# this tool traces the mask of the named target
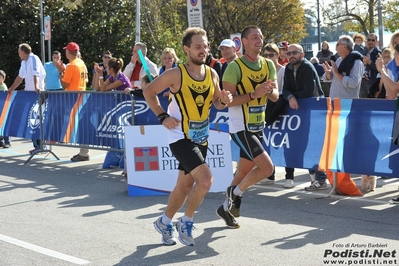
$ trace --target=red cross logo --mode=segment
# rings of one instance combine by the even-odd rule
[[[135,167],[136,171],[155,171],[159,170],[159,165],[158,148],[156,147],[138,147],[134,148],[134,153]]]

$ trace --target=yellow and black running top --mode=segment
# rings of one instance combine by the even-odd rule
[[[262,66],[259,70],[255,70],[246,65],[240,58],[235,60],[241,71],[241,79],[237,85],[237,94],[240,95],[247,94],[253,92],[261,84],[265,82],[269,79],[270,74],[268,64],[266,59],[262,58]],[[265,108],[267,100],[267,96],[255,99],[246,103],[241,106],[242,116],[245,124],[248,131],[255,132],[263,130],[265,125]]]
[[[196,143],[205,145],[209,136],[209,114],[212,104],[215,89],[212,76],[211,68],[205,65],[202,66],[205,68],[205,74],[203,80],[196,80],[191,77],[184,64],[178,64],[181,72],[181,83],[180,90],[171,96],[167,114],[180,120],[181,122],[177,128],[169,131],[168,143],[173,143],[180,139],[189,139]]]

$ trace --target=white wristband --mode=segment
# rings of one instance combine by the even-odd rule
[[[103,79],[104,77],[103,76],[99,76],[99,79]]]

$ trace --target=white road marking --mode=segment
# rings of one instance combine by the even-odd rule
[[[70,262],[76,264],[81,265],[85,265],[91,263],[90,261],[85,260],[71,256],[58,252],[45,248],[32,244],[16,239],[0,234],[0,241],[8,242],[8,243],[24,248],[31,250],[35,252],[43,254],[47,256],[54,257],[54,258]]]

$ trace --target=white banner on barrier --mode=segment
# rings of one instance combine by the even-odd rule
[[[129,126],[125,127],[125,142],[126,160],[128,179],[128,185],[154,191],[165,192],[170,192],[175,186],[178,173],[178,162],[173,156],[167,143],[166,128],[160,125],[147,125],[145,126]],[[231,153],[230,138],[229,134],[224,132],[218,132],[211,130],[209,140],[208,151],[206,160],[213,174],[213,184],[210,192],[221,192],[226,190],[232,180],[233,172]]]

